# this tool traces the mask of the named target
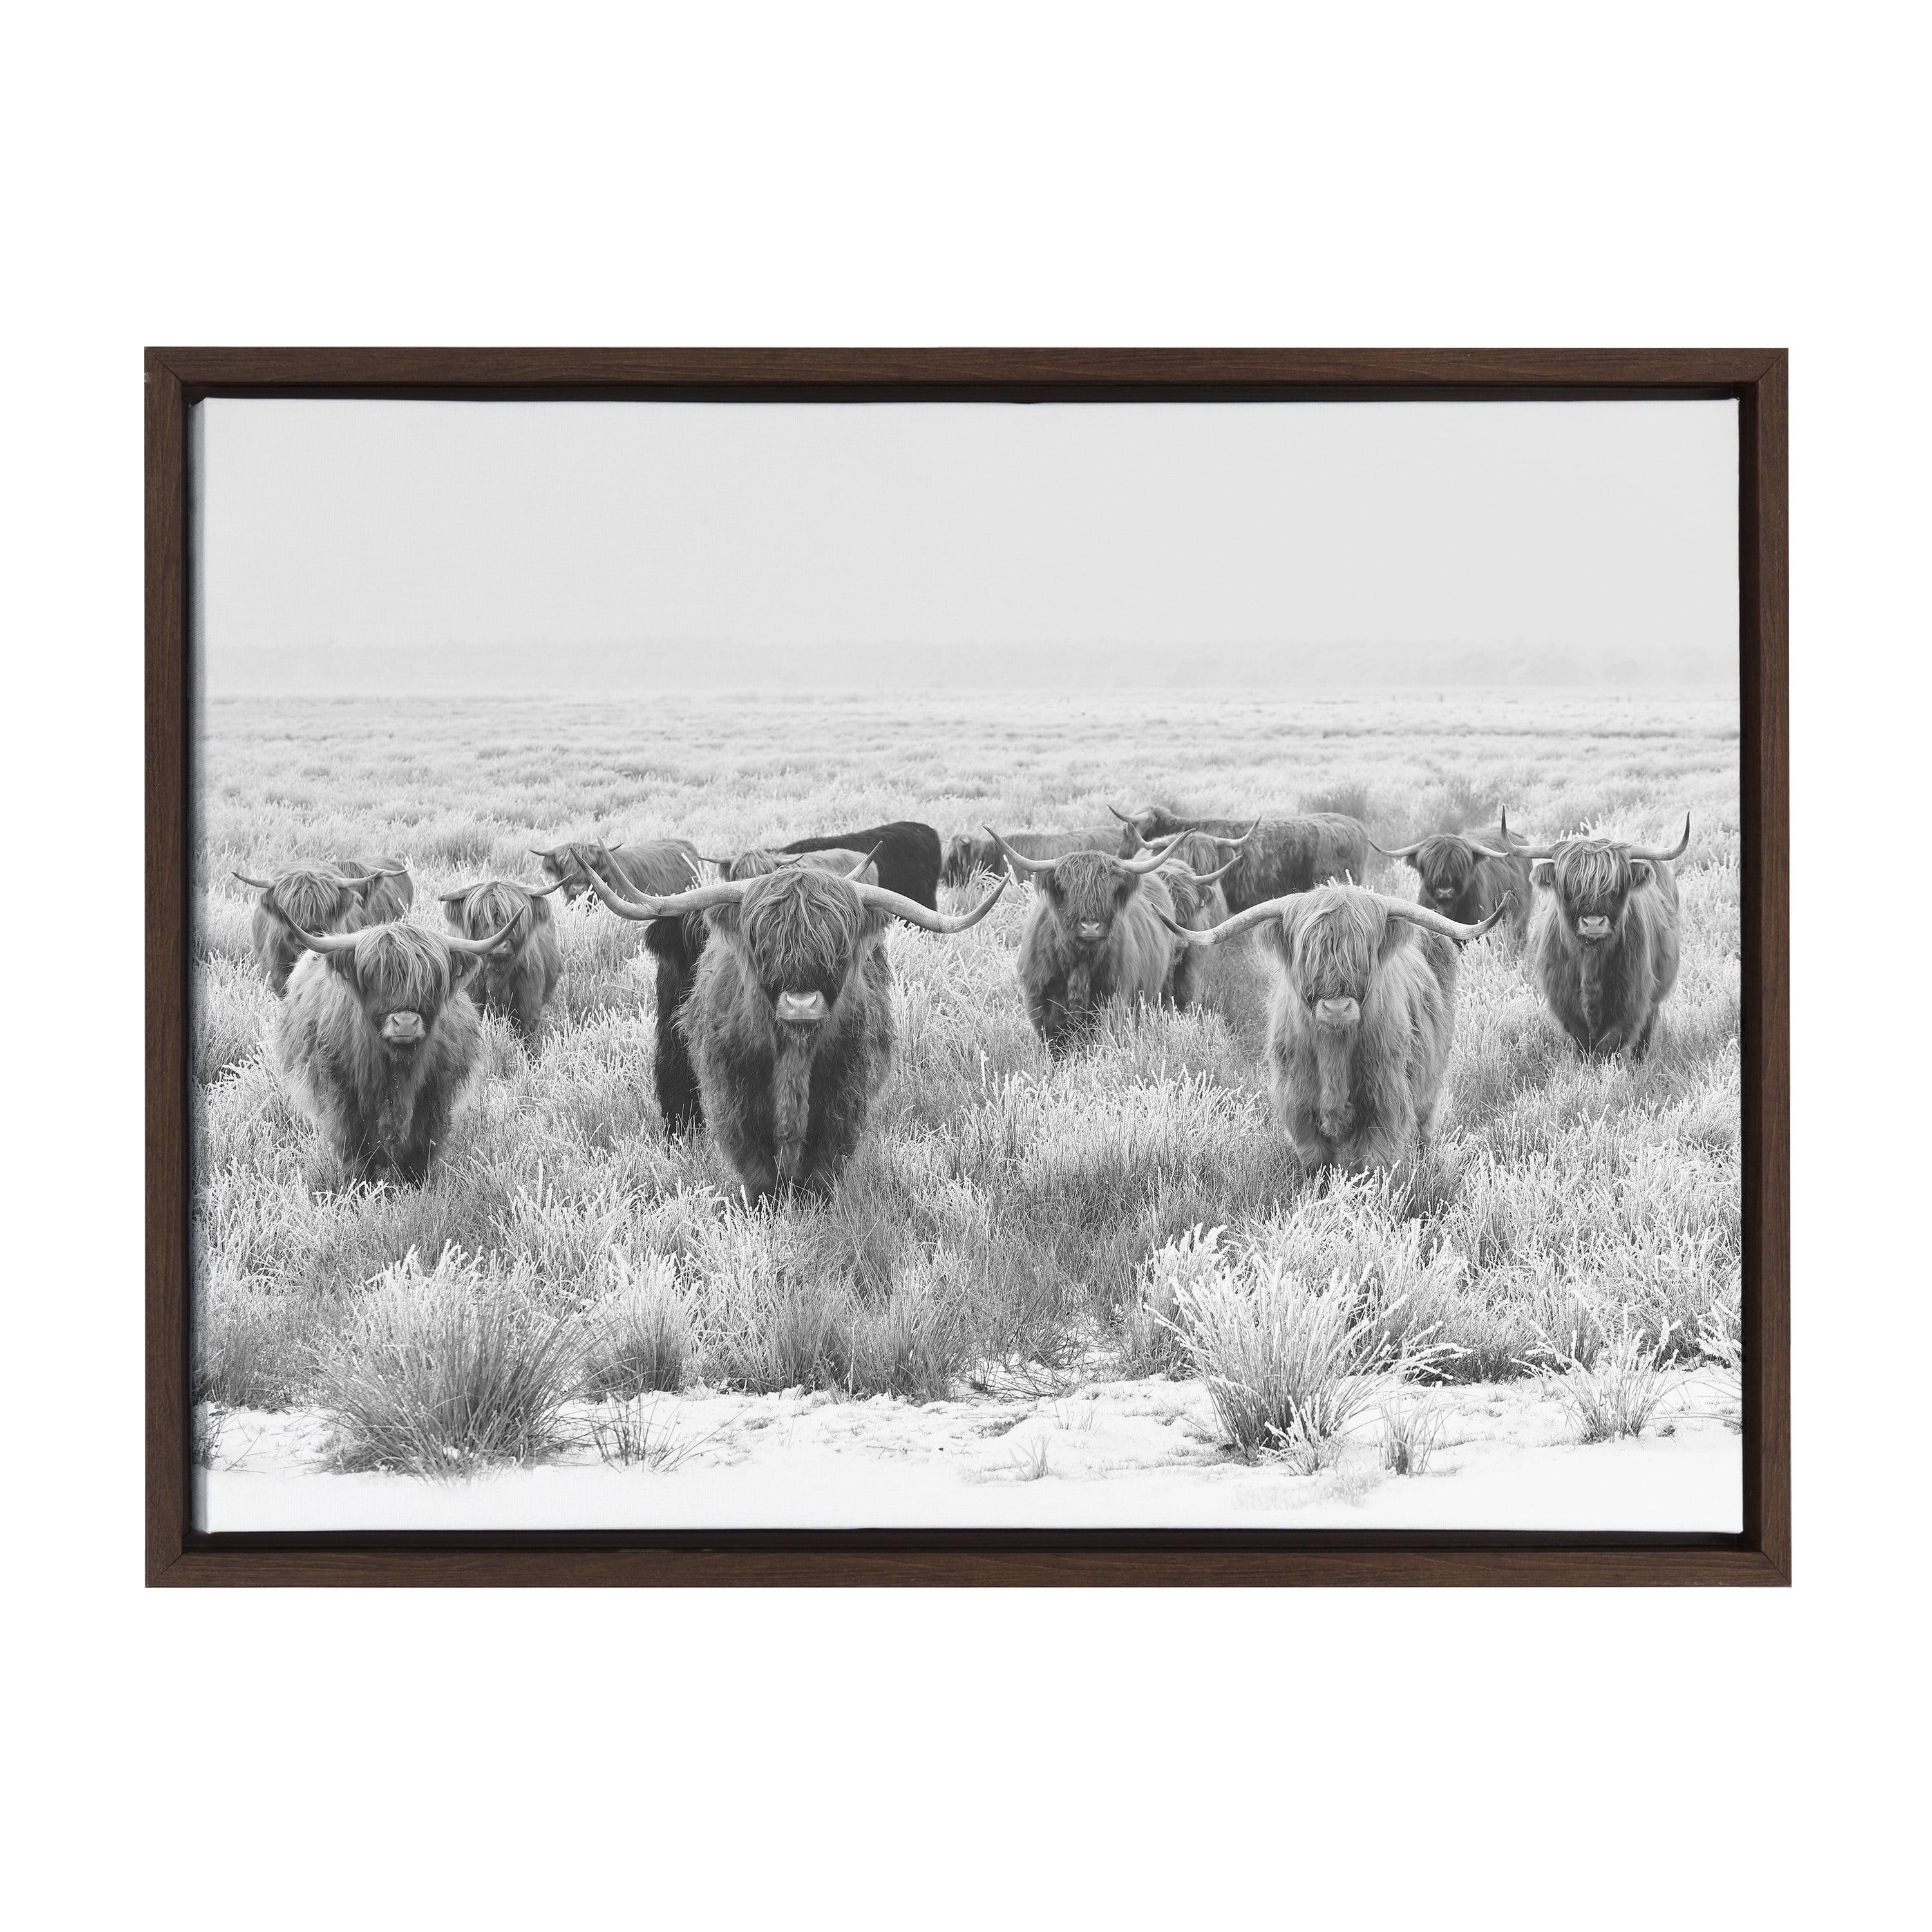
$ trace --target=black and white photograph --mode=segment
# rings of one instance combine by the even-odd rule
[[[1735,401],[560,402],[214,398],[190,411],[194,665],[192,1387],[196,1526],[224,1531],[994,1527],[1737,1532],[1742,1517],[1738,415]]]

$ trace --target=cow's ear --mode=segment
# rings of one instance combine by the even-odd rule
[[[1654,868],[1650,861],[1642,859],[1633,859],[1628,862],[1633,885],[1636,886],[1646,886],[1652,883],[1655,876]]]
[[[460,934],[464,930],[462,903],[464,895],[445,896],[441,900],[449,928]]]
[[[356,968],[356,954],[353,949],[345,949],[332,951],[322,956],[330,970],[342,979],[351,989],[359,993],[359,985]]]
[[[480,970],[484,963],[484,955],[452,951],[449,955],[450,971],[450,989],[452,994],[464,989]]]
[[[1534,886],[1546,889],[1553,889],[1554,883],[1553,862],[1547,859],[1535,861],[1530,868],[1531,880]]]
[[[1407,919],[1385,916],[1383,932],[1378,945],[1378,962],[1385,961],[1408,943],[1410,935],[1415,929]]]

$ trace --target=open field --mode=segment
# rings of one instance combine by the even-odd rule
[[[926,1472],[935,1521],[1006,1520],[938,1424],[961,1404],[1012,1422],[1155,1378],[1196,1424],[1166,1431],[1196,1490],[1250,1483],[1268,1521],[1376,1489],[1373,1521],[1456,1521],[1455,1484],[1382,1474],[1379,1409],[1347,1415],[1339,1444],[1232,1478],[1204,1310],[1245,1306],[1284,1280],[1346,1296],[1383,1353],[1406,1351],[1438,1402],[1462,1402],[1438,1472],[1462,1466],[1492,1405],[1550,1454],[1546,1521],[1566,1522],[1563,1468],[1639,1444],[1557,1449],[1552,1418],[1581,1438],[1591,1394],[1658,1383],[1636,1468],[1725,1436],[1664,1417],[1725,1410],[1720,1354],[1736,1333],[1739,1232],[1738,735],[1730,699],[1463,692],[1208,704],[1177,698],[858,700],[228,700],[210,706],[203,737],[196,1076],[200,1115],[196,1396],[208,1406],[211,1521],[248,1514],[249,1448],[274,1413],[275,1466],[434,1466],[460,1474],[502,1458],[620,1478],[634,1521],[676,1520],[676,1486],[771,1469],[727,1448],[818,1390],[854,1417],[837,1468],[886,1460]],[[1539,838],[1587,825],[1654,839],[1693,811],[1694,841],[1682,866],[1684,966],[1645,1064],[1585,1064],[1558,1036],[1510,951],[1488,940],[1465,952],[1443,1136],[1424,1157],[1376,1180],[1323,1184],[1297,1173],[1270,1124],[1258,1071],[1265,980],[1245,946],[1212,955],[1203,1009],[1120,1021],[1094,1049],[1055,1069],[1027,1026],[1012,976],[1024,891],[956,939],[895,929],[887,941],[900,992],[902,1052],[860,1155],[827,1204],[746,1214],[709,1143],[667,1143],[650,1095],[653,991],[640,931],[585,903],[560,914],[566,976],[536,1055],[490,1021],[487,1077],[426,1187],[347,1189],[262,1052],[272,1002],[248,953],[249,896],[228,871],[373,850],[406,857],[424,901],[481,875],[533,876],[525,848],[618,823],[634,838],[675,832],[711,852],[906,815],[954,830],[1084,824],[1158,794],[1205,812],[1329,807],[1359,814],[1384,844],[1510,811],[1512,825]],[[1106,1484],[1162,1452],[1051,1456],[1028,1488],[1028,1520],[1109,1520]],[[718,1502],[717,1520],[821,1520],[781,1484]],[[374,1475],[314,1478],[358,1522]],[[1366,881],[1410,896],[1413,876],[1393,866]],[[1189,1520],[1185,1483],[1153,1505]]]

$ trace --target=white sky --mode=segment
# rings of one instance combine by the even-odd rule
[[[495,404],[214,400],[201,404],[201,641],[208,647],[466,644],[519,646],[710,640],[824,650],[850,644],[1542,643],[1586,651],[1732,652],[1737,624],[1736,410],[1730,402],[1170,405]]]

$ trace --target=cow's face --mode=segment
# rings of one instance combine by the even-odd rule
[[[718,931],[746,963],[775,1024],[794,1036],[806,1036],[830,1017],[849,981],[862,949],[878,937],[884,918],[868,911],[851,884],[816,866],[780,868],[754,880],[737,904],[720,907],[712,914]]]
[[[1179,821],[1172,820],[1172,815],[1157,807],[1148,806],[1126,815],[1124,823],[1121,838],[1117,849],[1117,856],[1125,859],[1136,856],[1143,850],[1146,842],[1179,828]]]
[[[309,933],[354,931],[364,922],[366,896],[376,882],[374,878],[349,880],[329,868],[296,868],[278,874],[261,897],[265,910],[285,923]]]
[[[1532,883],[1554,892],[1565,929],[1586,948],[1604,944],[1621,928],[1632,891],[1650,883],[1654,874],[1650,860],[1631,857],[1617,842],[1600,839],[1575,839],[1561,843],[1551,858],[1537,861],[1532,867]]]
[[[1104,947],[1112,936],[1115,921],[1138,888],[1140,879],[1105,854],[1083,852],[1067,855],[1057,862],[1051,872],[1041,876],[1054,915],[1066,939],[1080,952],[1095,951]]]
[[[478,956],[454,952],[435,934],[418,927],[392,923],[370,928],[359,935],[354,946],[327,954],[329,968],[346,982],[358,1001],[364,1022],[392,1061],[404,1061],[413,1057],[428,1040],[452,997],[463,987],[480,962]]]
[[[602,841],[585,841],[563,844],[537,855],[545,872],[550,880],[562,881],[562,897],[572,903],[589,890],[585,874],[592,870],[614,889],[622,890],[621,882],[614,876],[609,849]]]
[[[1461,904],[1474,880],[1479,856],[1466,840],[1452,835],[1440,835],[1425,839],[1410,859],[1420,881],[1422,902],[1450,916],[1458,916],[1454,909]]]
[[[1383,960],[1404,943],[1412,928],[1405,922],[1390,920],[1372,894],[1346,887],[1327,886],[1298,896],[1281,920],[1277,944],[1286,964],[1294,991],[1317,1028],[1338,1034],[1352,1034],[1359,1024],[1375,974]]]
[[[489,957],[506,961],[515,958],[537,926],[550,922],[551,914],[548,902],[512,881],[489,880],[442,896],[442,902],[450,928],[466,939],[482,940],[510,928],[510,936],[496,945]]]

